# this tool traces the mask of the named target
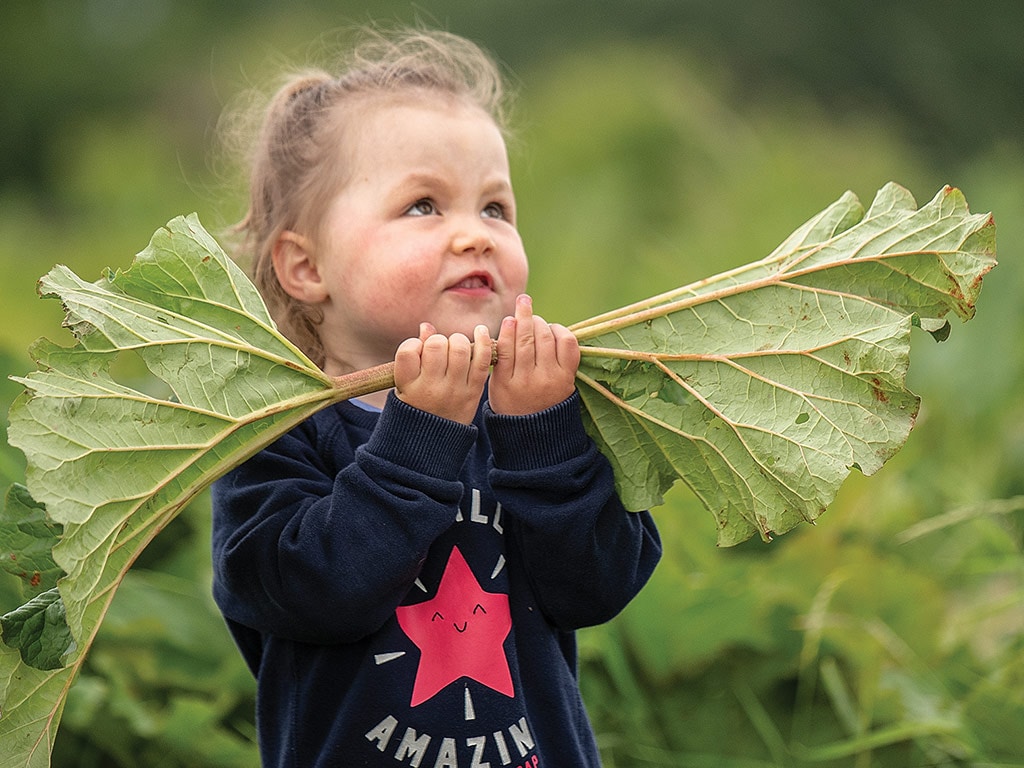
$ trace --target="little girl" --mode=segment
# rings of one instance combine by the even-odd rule
[[[572,333],[533,314],[503,132],[501,79],[492,61],[473,44],[450,34],[411,32],[367,38],[343,74],[305,73],[290,80],[270,103],[252,156],[250,211],[240,226],[257,282],[282,330],[332,376],[395,360],[395,389],[324,410],[214,484],[214,595],[258,683],[257,724],[264,766],[582,767],[600,764],[577,684],[575,629],[606,621],[623,608],[649,578],[661,551],[650,515],[627,513],[616,495],[610,466],[584,431],[574,379],[580,352]],[[491,371],[493,338],[498,356]]]

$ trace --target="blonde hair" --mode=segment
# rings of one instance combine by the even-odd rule
[[[340,108],[357,104],[369,97],[421,92],[441,94],[463,100],[486,111],[504,133],[507,127],[507,97],[503,78],[495,61],[473,42],[447,32],[408,29],[388,32],[365,28],[336,75],[321,68],[301,70],[288,76],[260,113],[261,123],[254,140],[248,141],[249,199],[247,214],[233,229],[240,237],[235,257],[250,264],[251,274],[280,330],[318,365],[323,366],[324,353],[317,330],[323,318],[317,307],[292,298],[278,282],[272,260],[274,245],[285,230],[296,230],[317,241],[325,208],[345,178],[344,153],[337,150],[347,123],[358,118],[359,110]]]

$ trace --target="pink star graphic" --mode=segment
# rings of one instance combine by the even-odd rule
[[[512,627],[507,594],[484,592],[458,547],[453,548],[436,594],[432,599],[414,605],[398,607],[396,614],[400,626],[421,653],[410,706],[415,706],[431,698],[448,685],[461,677],[467,677],[510,697],[514,696],[514,689],[503,644]]]

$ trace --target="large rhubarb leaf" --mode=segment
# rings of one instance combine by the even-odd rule
[[[719,520],[719,543],[732,544],[759,533],[766,538],[820,514],[853,466],[872,473],[904,443],[917,411],[918,399],[905,388],[911,325],[919,325],[941,339],[948,330],[945,315],[972,316],[982,277],[994,264],[994,228],[990,215],[971,215],[959,191],[947,189],[918,211],[908,192],[889,184],[866,212],[850,193],[800,228],[766,259],[573,326],[585,352],[578,377],[589,430],[614,465],[620,493],[631,510],[654,506],[677,478],[689,485]],[[21,380],[27,389],[11,409],[9,439],[28,456],[27,493],[13,492],[0,522],[0,552],[10,551],[38,590],[58,584],[2,619],[0,653],[0,766],[45,766],[69,687],[124,574],[149,541],[203,488],[288,429],[333,402],[391,385],[389,366],[332,381],[278,333],[255,289],[193,216],[172,220],[127,269],[90,284],[59,266],[40,281],[43,295],[60,297],[77,344],[68,350],[42,340],[32,349],[39,369]],[[117,380],[115,360],[134,354],[167,386],[167,395],[148,394]],[[26,533],[55,543],[51,558],[23,539]]]
[[[48,764],[50,748],[68,688],[125,572],[151,539],[202,489],[224,472],[340,394],[331,381],[277,332],[256,289],[193,217],[175,219],[157,233],[129,270],[110,274],[94,284],[83,281],[64,267],[56,267],[39,283],[42,295],[60,297],[77,344],[68,350],[42,340],[31,350],[40,369],[21,380],[27,390],[11,408],[9,441],[27,454],[27,489],[63,532],[51,555],[66,575],[59,582],[59,593],[48,593],[3,618],[0,654],[0,767]],[[109,370],[121,354],[139,355],[152,373],[169,385],[167,397],[149,395],[117,382]],[[34,505],[14,496],[27,509]]]
[[[949,333],[948,314],[970,319],[985,274],[995,265],[994,224],[989,214],[971,215],[960,191],[946,187],[920,210],[908,191],[892,183],[881,189],[867,211],[850,192],[797,230],[764,260],[572,326],[585,348],[579,377],[589,430],[615,466],[621,494],[629,509],[657,506],[668,487],[681,478],[717,518],[719,544],[733,545],[757,533],[766,539],[822,514],[853,467],[871,475],[904,444],[918,411],[919,399],[906,388],[911,326],[921,326],[941,341]]]

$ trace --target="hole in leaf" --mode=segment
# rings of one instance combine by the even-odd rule
[[[802,412],[796,417],[795,422],[797,424],[803,424],[810,420],[810,415],[806,412]]]
[[[665,385],[659,390],[658,395],[663,401],[675,405],[688,405],[691,398],[690,394],[682,386],[675,382],[670,380],[666,380]]]
[[[170,387],[151,372],[140,355],[133,351],[121,351],[114,359],[110,366],[109,371],[110,376],[121,385],[129,387],[140,393],[158,400],[170,400],[174,396]]]

